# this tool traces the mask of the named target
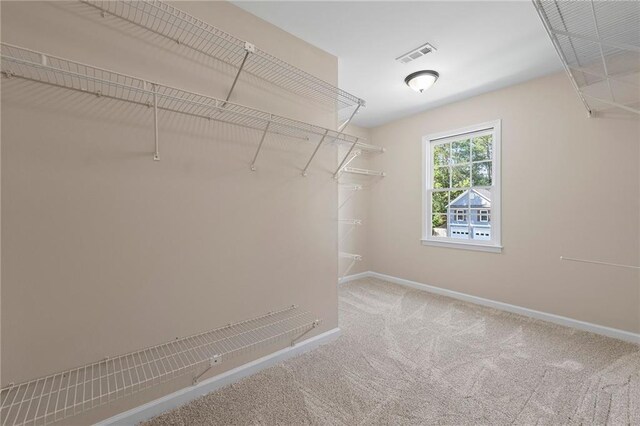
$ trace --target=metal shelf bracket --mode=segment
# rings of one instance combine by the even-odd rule
[[[267,134],[271,123],[271,121],[268,121],[266,126],[262,134],[262,136],[257,149],[253,158],[252,162],[250,166],[251,171],[256,171],[255,163],[261,150]]]
[[[328,133],[327,129],[324,134],[314,150],[310,158],[304,168],[302,172],[302,176],[306,177],[307,175],[307,171],[312,161],[316,155],[321,146],[325,139]]]
[[[193,380],[192,384],[195,385],[197,384],[200,378],[215,366],[218,365],[221,360],[221,355],[218,354],[209,359],[209,364],[206,369],[199,374],[193,378]]]
[[[338,178],[340,173],[343,169],[347,163],[347,161],[351,162],[354,159],[348,160],[350,158],[349,157],[358,143],[358,138],[356,138],[356,139],[352,144],[349,149],[347,153],[336,170],[336,171],[333,176],[335,180],[336,179]]]
[[[155,162],[160,160],[159,153],[159,147],[158,124],[158,113],[157,90],[157,86],[153,83],[153,97],[154,119],[154,138],[155,150],[153,158]]]

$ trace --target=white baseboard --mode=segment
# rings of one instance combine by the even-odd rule
[[[359,273],[342,277],[338,281],[339,284],[341,284],[355,280],[368,277],[372,275],[370,271],[366,271],[366,272]]]
[[[474,296],[459,292],[396,277],[375,272],[369,271],[367,272],[345,277],[341,283],[345,283],[356,279],[370,277],[375,278],[416,289],[457,299],[472,303],[489,307],[569,327],[615,338],[633,343],[640,344],[640,334],[586,322],[574,319],[510,304]]]
[[[194,386],[188,387],[102,421],[95,424],[100,426],[115,425],[135,425],[169,410],[176,408],[204,395],[258,372],[266,368],[303,353],[334,340],[342,333],[338,327],[300,342],[293,346],[281,350],[203,381]]]

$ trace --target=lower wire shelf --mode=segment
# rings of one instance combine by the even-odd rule
[[[0,391],[0,416],[2,425],[45,425],[83,412],[191,372],[195,372],[194,383],[211,368],[228,358],[281,340],[290,339],[292,346],[300,338],[318,325],[320,321],[309,312],[299,311],[295,305],[262,316],[195,335],[83,366],[19,384],[11,384]]]
[[[345,167],[342,171],[346,173],[357,174],[372,176],[386,177],[386,173],[381,171],[358,168],[350,167]]]

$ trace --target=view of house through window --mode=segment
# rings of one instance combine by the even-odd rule
[[[425,217],[428,221],[429,232],[425,237],[429,240],[473,240],[487,242],[496,242],[494,226],[495,208],[493,201],[496,187],[495,176],[496,159],[495,150],[496,129],[485,125],[476,130],[466,131],[457,135],[448,135],[442,138],[431,138],[426,141],[429,145],[425,151],[430,157],[425,163],[425,167],[429,167],[426,185],[427,189],[426,194],[427,198]]]

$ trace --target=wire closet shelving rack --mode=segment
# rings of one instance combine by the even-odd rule
[[[104,16],[108,14],[115,16],[209,56],[222,61],[236,68],[237,74],[225,100],[229,99],[241,73],[245,72],[280,87],[309,99],[328,104],[345,113],[347,120],[339,129],[343,129],[360,107],[365,106],[365,101],[262,50],[251,43],[240,39],[181,10],[157,0],[130,1],[80,0],[84,3],[98,8]]]
[[[352,145],[344,157],[333,177],[339,179],[347,174],[381,177],[386,177],[385,172],[381,171],[353,167],[349,165],[362,155],[362,151],[357,149]],[[347,241],[348,237],[352,234],[357,226],[363,225],[363,220],[349,217],[339,217],[338,222],[343,225],[348,225],[348,228],[342,227],[340,236],[338,242],[340,246]],[[339,187],[343,191],[349,193],[339,203],[338,208],[339,216],[341,216],[341,211],[346,204],[353,199],[357,192],[363,189],[362,184],[352,183],[341,183]],[[356,263],[362,261],[362,255],[346,252],[340,252],[338,257],[348,260],[347,266],[340,275],[339,281],[344,279],[354,267]],[[383,148],[380,152],[384,152]]]
[[[573,85],[590,116],[595,112],[608,112],[640,114],[640,1],[577,1],[533,0],[534,5]]]
[[[209,370],[229,358],[283,340],[290,339],[291,345],[319,324],[319,320],[308,312],[299,310],[296,305],[248,320],[111,358],[22,383],[9,385],[1,390],[0,405],[1,426],[36,425],[46,425],[89,410],[192,372],[194,385]]]
[[[251,169],[255,170],[256,162],[268,134],[277,135],[305,141],[316,142],[316,147],[303,170],[305,176],[321,145],[329,143],[348,144],[352,149],[357,146],[360,150],[382,151],[379,147],[364,143],[362,138],[348,135],[342,132],[291,119],[212,97],[187,91],[62,58],[1,42],[0,51],[2,73],[9,78],[17,77],[96,95],[120,100],[153,108],[154,116],[154,159],[159,160],[158,110],[169,111],[203,118],[211,121],[236,125],[256,130],[261,133],[259,144],[251,162]]]

